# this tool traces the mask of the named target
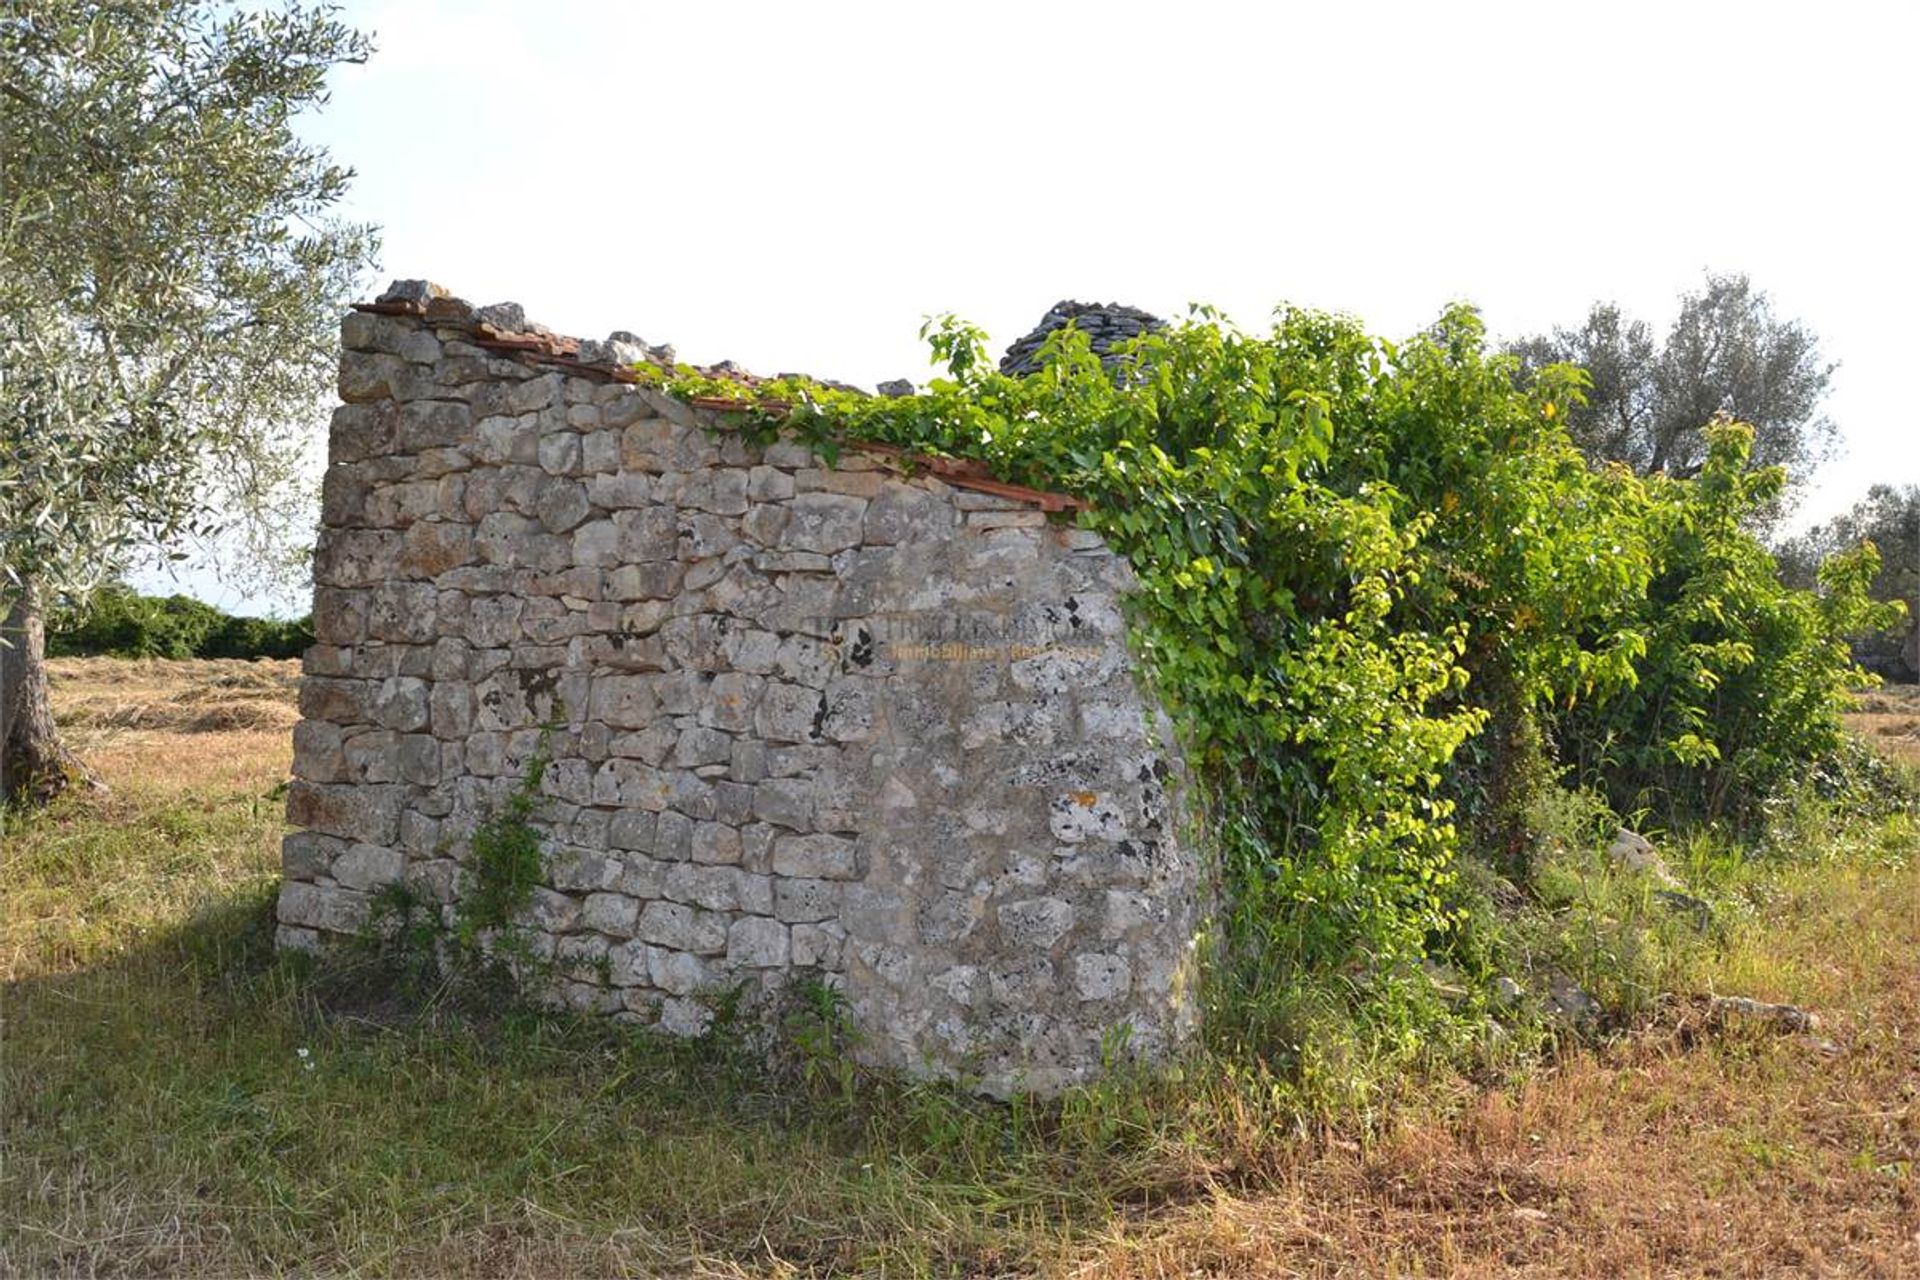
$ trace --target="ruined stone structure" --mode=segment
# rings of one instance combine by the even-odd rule
[[[833,467],[791,439],[756,446],[704,410],[633,382],[632,363],[672,357],[628,334],[582,344],[528,324],[517,307],[475,308],[414,281],[348,316],[315,571],[315,646],[307,657],[279,905],[280,945],[310,949],[361,928],[376,890],[404,878],[447,905],[462,891],[467,836],[519,779],[549,723],[551,760],[537,817],[547,874],[525,917],[537,950],[554,960],[553,998],[679,1033],[700,1031],[718,994],[745,987],[746,1007],[769,1007],[782,985],[810,976],[837,985],[868,1060],[978,1080],[989,1091],[1055,1087],[1097,1073],[1104,1050],[1160,1058],[1190,1030],[1201,874],[1181,828],[1181,767],[1164,720],[1130,666],[1120,605],[1130,568],[1096,536],[1047,515],[1070,500],[1003,487],[952,463],[938,476],[888,451],[847,450]]]
[[[1144,334],[1166,328],[1164,321],[1148,312],[1119,304],[1093,304],[1064,300],[1053,306],[1034,329],[1010,345],[999,364],[1001,372],[1025,376],[1039,370],[1039,349],[1053,332],[1069,325],[1087,333],[1092,352],[1111,368],[1118,357],[1110,355],[1114,347]]]

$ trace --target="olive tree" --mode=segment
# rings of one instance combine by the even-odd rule
[[[352,173],[295,132],[296,116],[326,101],[329,68],[366,58],[370,43],[325,5],[253,10],[211,0],[0,0],[0,541],[0,798],[45,798],[79,776],[56,734],[47,699],[41,613],[53,598],[84,595],[140,549],[213,533],[230,545],[261,545],[305,521],[290,498],[330,374],[331,332],[340,308],[372,262],[374,232],[336,216]]]
[[[1872,671],[1903,680],[1920,679],[1920,485],[1875,484],[1851,508],[1781,543],[1774,549],[1783,579],[1792,586],[1808,589],[1818,586],[1818,569],[1828,558],[1870,540],[1880,553],[1880,568],[1869,589],[1875,600],[1904,602],[1908,614],[1899,629],[1854,637],[1855,658]]]
[[[1560,362],[1585,368],[1592,382],[1585,405],[1570,412],[1567,425],[1577,444],[1594,462],[1621,461],[1643,474],[1662,472],[1684,478],[1697,474],[1709,455],[1707,425],[1722,416],[1750,423],[1755,431],[1752,460],[1755,466],[1783,465],[1797,484],[1831,451],[1836,428],[1820,411],[1834,366],[1822,358],[1816,336],[1799,322],[1777,316],[1767,295],[1738,274],[1708,276],[1703,289],[1683,296],[1678,316],[1662,340],[1646,322],[1627,318],[1615,303],[1595,303],[1582,325],[1522,339],[1509,345],[1528,373]]]

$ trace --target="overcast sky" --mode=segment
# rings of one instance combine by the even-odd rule
[[[376,35],[374,59],[336,74],[333,102],[308,131],[358,172],[349,214],[384,226],[383,277],[430,277],[475,302],[521,301],[531,317],[577,337],[628,328],[701,364],[730,357],[759,372],[798,370],[860,383],[927,375],[920,318],[949,309],[985,327],[1002,348],[1060,298],[1122,302],[1170,315],[1205,301],[1256,327],[1278,301],[1349,311],[1388,337],[1411,333],[1456,298],[1477,303],[1498,336],[1575,323],[1598,297],[1663,326],[1707,271],[1745,271],[1840,364],[1827,410],[1843,429],[1845,454],[1816,477],[1801,523],[1844,509],[1874,481],[1920,481],[1911,355],[1920,266],[1914,193],[1920,5],[1620,4],[799,4],[493,3],[486,0],[357,0],[344,17]]]

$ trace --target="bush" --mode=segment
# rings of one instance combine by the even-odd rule
[[[1508,876],[1527,880],[1538,795],[1564,773],[1629,807],[1644,798],[1704,819],[1752,809],[1793,763],[1836,753],[1845,689],[1860,678],[1840,637],[1869,623],[1870,549],[1835,558],[1818,593],[1782,588],[1748,518],[1780,491],[1780,471],[1747,469],[1752,430],[1729,422],[1712,427],[1713,455],[1697,479],[1639,478],[1621,466],[1590,468],[1564,428],[1587,383],[1582,371],[1558,365],[1518,381],[1513,360],[1489,353],[1478,315],[1459,307],[1405,343],[1383,342],[1343,317],[1284,310],[1265,336],[1244,335],[1207,311],[1118,348],[1105,364],[1072,328],[1048,336],[1037,372],[1020,378],[994,370],[979,331],[947,318],[928,327],[948,374],[919,396],[866,398],[796,378],[748,388],[682,369],[664,378],[674,393],[735,398],[748,428],[794,430],[829,453],[843,440],[865,440],[986,461],[1001,479],[1081,495],[1093,503],[1082,519],[1130,559],[1141,583],[1132,600],[1135,641],[1201,782],[1206,829],[1226,875],[1226,955],[1210,1027],[1264,1043],[1275,992],[1315,974],[1379,993],[1420,957],[1457,951],[1471,908],[1453,887],[1463,819]]]
[[[122,585],[110,585],[94,593],[88,600],[54,611],[47,624],[48,656],[111,656],[129,658],[291,658],[300,656],[313,641],[310,617],[289,621],[233,616],[187,596],[149,597]]]

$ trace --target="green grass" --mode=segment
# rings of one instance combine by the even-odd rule
[[[519,1012],[486,1018],[326,1003],[308,966],[271,956],[271,916],[278,805],[268,790],[156,790],[134,786],[97,812],[80,803],[14,822],[8,833],[5,1103],[4,1261],[16,1270],[353,1271],[366,1274],[493,1271],[503,1242],[535,1239],[554,1270],[682,1270],[695,1264],[946,1273],[1025,1259],[1075,1226],[1178,1193],[1184,1169],[1156,1157],[1157,1128],[1130,1122],[1123,1108],[1001,1108],[934,1086],[881,1082],[852,1098],[816,1089],[736,1036],[688,1045],[590,1020]]]
[[[1890,1084],[1913,1051],[1885,1012],[1915,1007],[1911,964],[1887,965],[1920,942],[1910,818],[1804,833],[1796,854],[1757,862],[1713,841],[1675,842],[1669,860],[1715,907],[1710,930],[1693,929],[1579,847],[1548,871],[1539,908],[1511,923],[1505,943],[1659,1019],[1658,990],[1721,991],[1837,1008],[1859,1066],[1845,1123],[1811,1122],[1821,1081],[1780,1038],[1726,1036],[1668,1069],[1659,1093],[1642,1097],[1645,1067],[1577,1055],[1549,1071],[1529,1067],[1530,1015],[1512,1018],[1509,1036],[1411,1049],[1413,1026],[1355,1028],[1327,992],[1295,994],[1289,1015],[1304,1047],[1298,1061],[1272,1072],[1202,1059],[1177,1080],[1116,1082],[1050,1103],[1003,1107],[929,1083],[845,1077],[842,1062],[787,1045],[770,1054],[731,1034],[689,1044],[571,1016],[419,1009],[341,996],[347,985],[271,953],[283,741],[275,734],[179,735],[106,753],[114,794],[7,821],[0,941],[6,980],[0,1066],[0,1274],[997,1274],[1091,1268],[1090,1274],[1154,1274],[1195,1253],[1256,1275],[1322,1258],[1360,1259],[1359,1271],[1470,1269],[1459,1240],[1512,1229],[1496,1197],[1479,1219],[1406,1217],[1484,1160],[1487,1143],[1513,1141],[1518,1162],[1573,1138],[1595,1151],[1591,1197],[1633,1152],[1601,1157],[1623,1105],[1674,1150],[1671,1194],[1781,1195],[1781,1178],[1910,1192],[1920,1115]],[[1474,1140],[1473,1155],[1417,1173],[1429,1144],[1454,1144],[1488,1104],[1521,1110],[1576,1079],[1606,1081],[1513,1132]],[[1582,1273],[1583,1245],[1570,1236],[1558,1269]],[[1642,1228],[1596,1212],[1592,1228],[1629,1234]],[[1220,1222],[1268,1222],[1223,1244]],[[1384,1151],[1416,1173],[1371,1174]],[[1316,1215],[1313,1227],[1272,1225],[1291,1213]],[[1905,1106],[1897,1123],[1859,1120]]]

